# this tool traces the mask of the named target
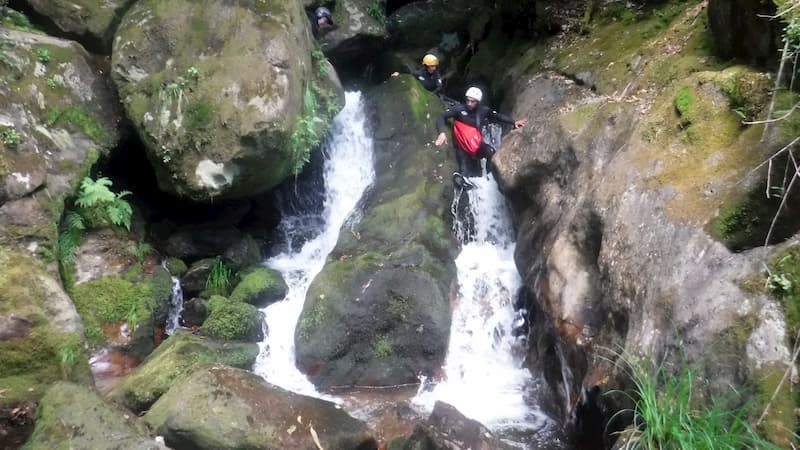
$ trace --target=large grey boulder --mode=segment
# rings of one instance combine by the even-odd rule
[[[330,402],[292,393],[268,384],[258,376],[244,370],[222,367],[215,367],[196,372],[176,385],[156,402],[145,416],[145,421],[160,435],[164,436],[166,444],[175,450],[192,449],[208,450],[239,449],[315,449],[322,448],[334,450],[377,449],[375,442],[368,434],[364,424],[353,418]]]
[[[427,421],[416,425],[411,436],[399,448],[403,450],[454,450],[461,449],[484,450],[509,450],[513,448],[496,437],[482,424],[466,417],[455,408],[447,403],[437,401],[432,412]]]
[[[426,90],[411,76],[400,76],[369,92],[375,112],[375,183],[362,202],[363,212],[359,222],[347,225],[351,229],[342,233],[325,266],[311,284],[295,335],[297,364],[319,387],[364,385],[383,386],[417,382],[419,373],[433,374],[441,366],[447,347],[450,323],[449,291],[456,272],[453,261],[458,246],[451,232],[450,201],[452,190],[450,175],[456,167],[449,149],[439,149],[426,145],[435,134],[433,120],[443,110],[440,101]]]
[[[62,33],[66,33],[74,36],[97,51],[109,54],[115,29],[125,11],[135,0],[108,0],[100,2],[89,0],[24,0],[28,5],[38,13],[52,21]]]
[[[370,0],[337,0],[333,9],[333,17],[336,28],[321,37],[320,44],[323,51],[335,64],[339,65],[353,60],[364,61],[379,51],[387,37],[385,22],[385,7],[383,2]]]
[[[84,383],[92,383],[84,347],[83,326],[75,307],[57,279],[53,278],[39,261],[23,253],[0,247],[0,265],[4,268],[0,274],[0,372],[0,384],[3,388],[3,395],[0,399],[0,408],[39,399],[50,384],[63,379]]]
[[[56,247],[55,223],[60,219],[65,196],[71,193],[99,156],[115,146],[120,138],[118,126],[121,115],[113,90],[82,47],[73,42],[36,34],[0,28],[0,40],[3,44],[3,62],[0,66],[0,175],[0,240],[7,245],[24,248],[36,255],[52,254]]]
[[[48,450],[53,449],[64,450],[81,448],[88,449],[121,450],[166,450],[167,448],[149,435],[147,429],[135,415],[107,404],[93,391],[87,388],[69,383],[60,382],[49,389],[39,405],[34,433],[23,448],[27,450]]]
[[[198,201],[245,197],[269,190],[301,169],[329,120],[340,108],[340,85],[332,68],[321,54],[312,59],[312,40],[307,19],[299,2],[280,3],[249,0],[223,2],[178,0],[165,3],[159,0],[143,0],[135,4],[125,16],[117,32],[112,59],[112,74],[128,115],[144,144],[162,190]]]

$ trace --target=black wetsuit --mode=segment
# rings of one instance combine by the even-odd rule
[[[435,93],[439,93],[442,88],[442,79],[437,68],[432,74],[428,72],[425,66],[411,73],[423,86],[427,90]]]
[[[318,20],[315,14],[309,13],[308,16],[313,36],[317,39],[319,39],[329,32],[333,30],[334,27],[332,19],[328,18],[330,26],[324,28],[319,26]]]
[[[461,103],[457,103],[452,106],[441,113],[437,121],[437,128],[440,133],[447,131],[447,119],[451,118],[481,130],[483,126],[490,122],[495,122],[513,125],[515,121],[510,116],[500,113],[486,106],[478,105],[471,110],[465,105]],[[479,148],[475,158],[470,157],[464,150],[457,147],[456,154],[457,159],[461,173],[466,176],[475,176],[480,175],[480,166],[479,161],[482,157],[487,159],[487,169],[492,167],[488,165],[496,150],[492,145],[483,140]]]

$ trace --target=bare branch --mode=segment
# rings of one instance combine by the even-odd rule
[[[757,17],[762,18],[771,19],[769,20],[780,18],[784,16],[791,11],[800,6],[800,3],[796,2],[795,3],[795,4],[781,12],[777,14],[772,16],[768,15],[757,14]]]
[[[780,121],[785,119],[791,115],[797,108],[800,108],[800,102],[793,105],[791,109],[781,116],[776,118],[766,120],[758,121],[742,121],[741,123],[745,125],[755,125],[772,123]]]
[[[755,172],[765,165],[771,162],[775,158],[783,153],[795,145],[800,140],[800,136],[798,136],[788,144],[779,150],[767,159],[763,161],[750,171],[746,174],[748,176]]]
[[[782,378],[765,407],[755,426],[759,427],[767,415],[772,404],[782,387],[789,377],[800,353],[800,332],[798,332],[795,341],[795,346],[791,363],[784,373]]]
[[[795,166],[795,171],[789,184],[786,190],[783,194],[781,202],[772,220],[768,231],[765,240],[764,247],[767,247],[776,224],[780,214],[784,207],[787,201],[790,192],[795,182],[800,175],[800,171],[798,171],[798,167],[791,152],[789,154],[793,161]]]
[[[784,71],[789,44],[789,40],[785,38],[785,43],[781,53],[781,61],[776,78],[774,90],[773,91],[767,116],[767,120],[771,119],[773,114],[777,93],[781,84],[782,75]],[[769,123],[765,123],[765,125],[761,140],[762,143],[766,138],[769,127]]]

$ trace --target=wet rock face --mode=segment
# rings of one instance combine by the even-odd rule
[[[385,24],[385,13],[383,9],[383,3],[370,0],[337,0],[333,12],[333,20],[337,27],[320,38],[320,45],[328,57],[337,64],[343,64],[352,63],[353,59],[361,61],[380,50],[387,36]],[[383,16],[383,20],[378,19]]]
[[[175,386],[155,403],[145,417],[145,421],[160,435],[164,436],[166,444],[172,449],[276,449],[316,449],[315,436],[322,448],[341,450],[361,449],[366,450],[378,448],[375,442],[368,434],[365,425],[329,402],[288,392],[266,383],[259,377],[247,371],[223,367],[216,367],[196,372]],[[208,417],[208,411],[214,411],[215,417]]]
[[[375,163],[376,179],[373,187],[363,200],[363,214],[359,221],[342,233],[324,268],[311,285],[295,334],[298,366],[320,387],[364,385],[383,386],[417,382],[419,373],[432,374],[441,366],[446,351],[450,324],[449,290],[455,275],[454,258],[458,248],[450,230],[449,196],[453,194],[449,178],[455,167],[449,149],[436,149],[426,145],[435,135],[434,120],[442,110],[441,103],[409,75],[390,80],[370,93],[376,121]]]
[[[709,24],[713,37],[713,43],[716,53],[724,59],[736,58],[765,67],[777,67],[779,63],[779,51],[782,46],[781,37],[783,22],[766,18],[776,14],[776,7],[774,1],[748,0],[709,0],[708,5]]]
[[[14,247],[23,248],[36,255],[55,251],[55,228],[51,225],[60,218],[64,198],[90,169],[99,155],[114,147],[119,139],[120,110],[113,92],[84,49],[75,43],[42,35],[0,28],[4,64],[0,65],[0,240]]]
[[[35,11],[53,22],[61,32],[76,36],[80,40],[89,41],[97,50],[110,53],[114,31],[124,12],[135,0],[113,0],[109,1],[77,0],[25,0]]]
[[[134,415],[120,410],[104,402],[98,395],[88,388],[62,382],[53,386],[43,398],[37,412],[37,419],[34,432],[24,448],[35,449],[72,448],[103,448],[149,450],[166,450],[165,446],[157,442],[149,435],[145,426]]]
[[[440,450],[463,449],[486,450],[509,450],[513,448],[492,435],[488,429],[478,422],[467,418],[451,405],[437,401],[432,412],[426,423],[417,425],[412,434],[399,448],[403,450]]]
[[[312,43],[307,20],[299,2],[268,2],[257,0],[241,0],[229,2],[179,0],[166,4],[157,0],[145,0],[135,4],[125,16],[115,38],[112,73],[128,115],[145,145],[162,190],[198,201],[209,202],[214,199],[247,197],[271,189],[295,171],[309,150],[309,144],[297,141],[294,150],[290,138],[301,115],[311,113],[308,106],[313,100],[319,110],[336,109],[339,88],[332,68],[319,69],[314,65],[327,64],[324,60],[312,64]]]

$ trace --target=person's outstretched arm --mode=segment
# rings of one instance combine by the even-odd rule
[[[447,139],[446,135],[447,125],[447,119],[454,117],[458,114],[459,110],[456,104],[455,106],[447,109],[438,116],[437,123],[437,129],[439,133],[435,142],[435,145],[440,146],[446,143]]]
[[[511,125],[515,128],[521,128],[527,124],[527,118],[515,120],[510,116],[500,113],[495,110],[489,110],[486,117],[490,120]]]

